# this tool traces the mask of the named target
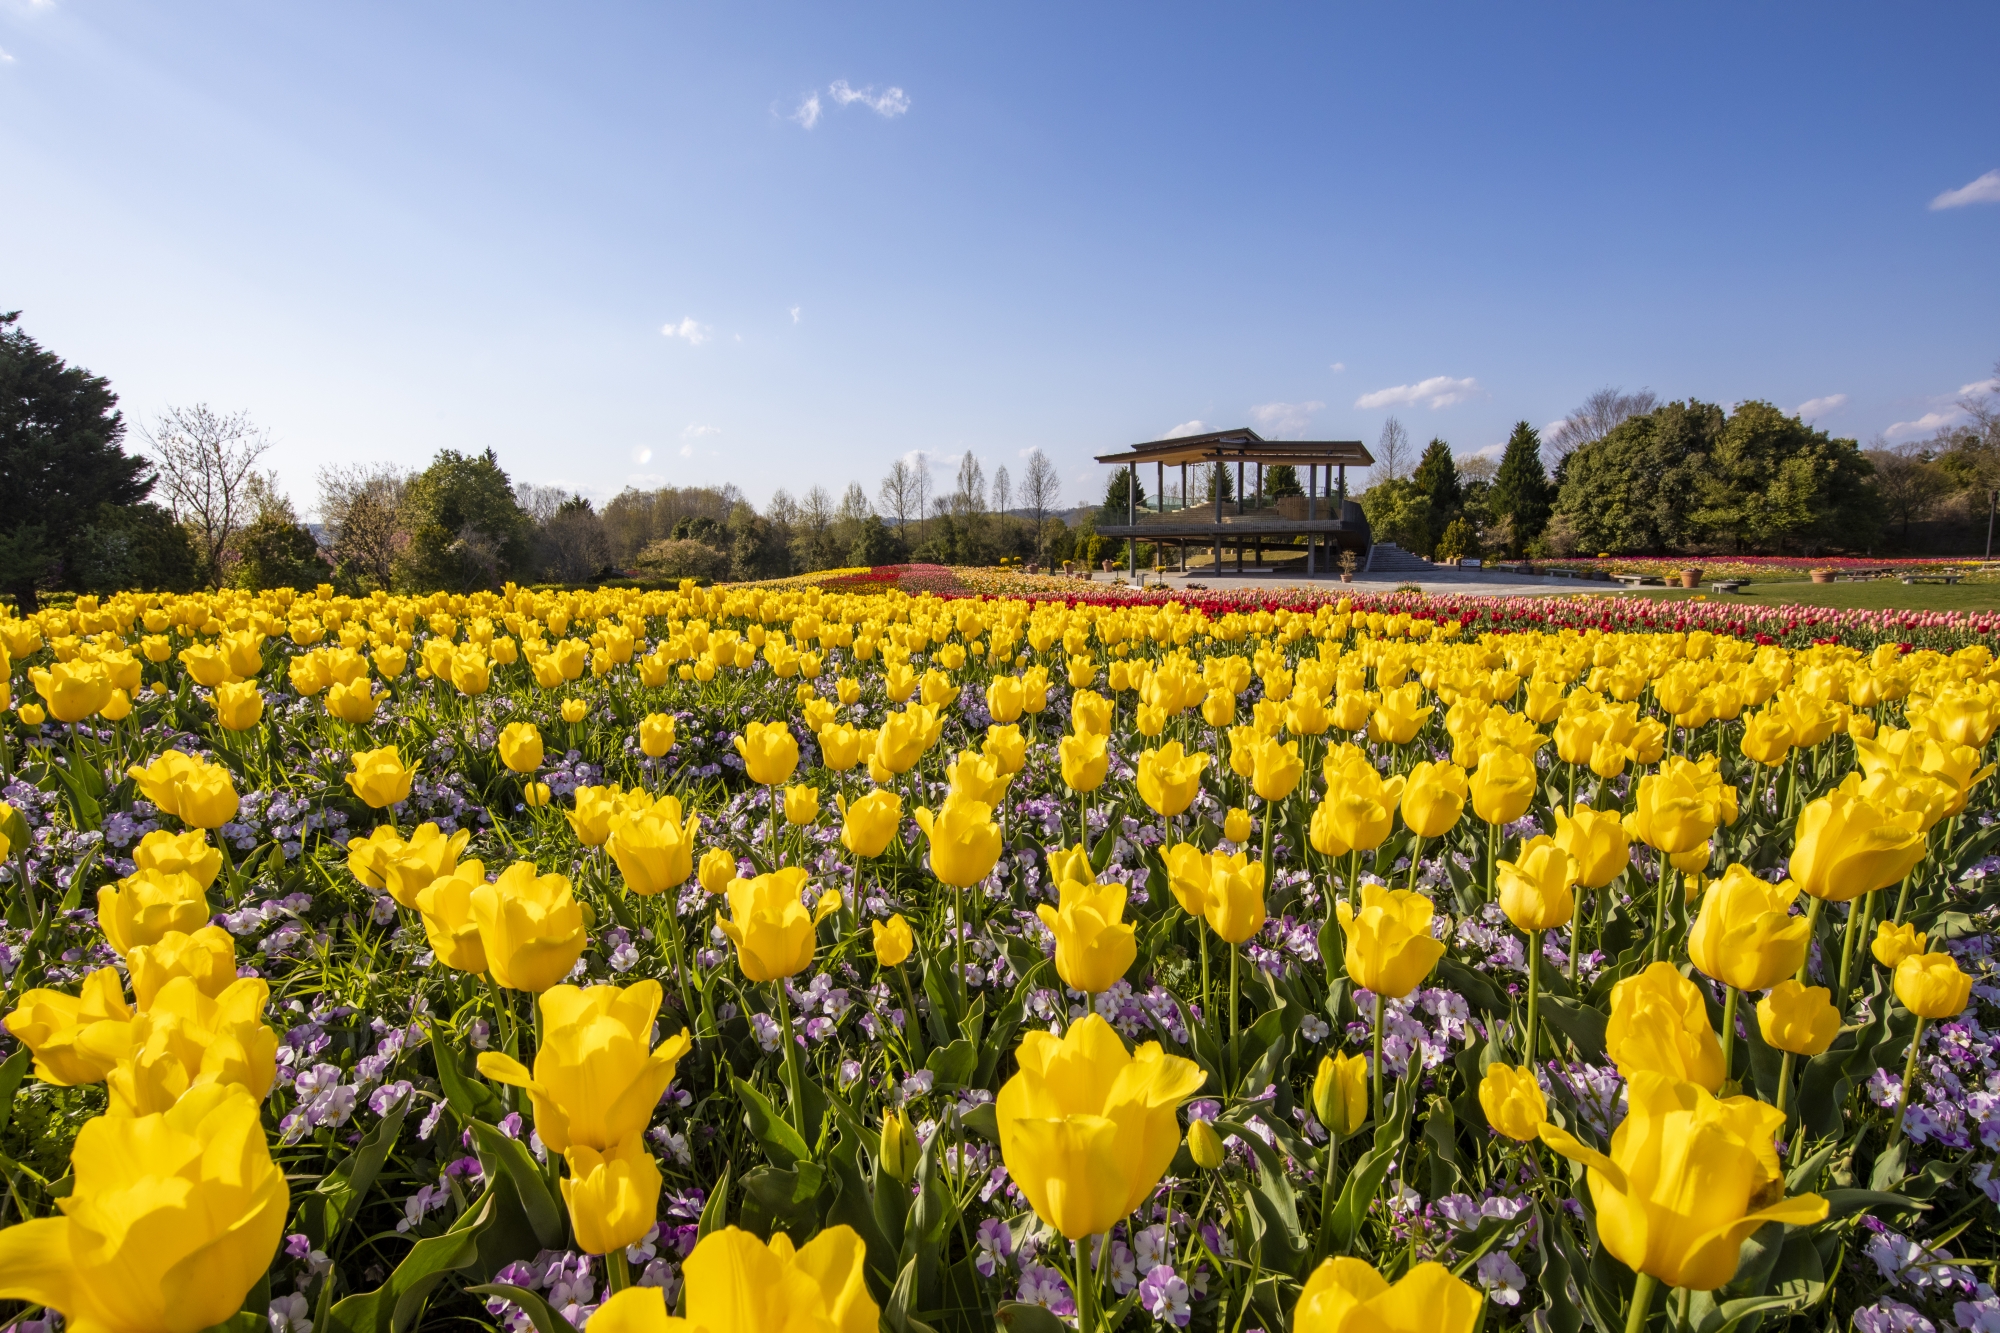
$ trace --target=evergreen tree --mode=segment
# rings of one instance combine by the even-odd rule
[[[1541,441],[1537,430],[1524,420],[1514,426],[1489,491],[1488,505],[1495,519],[1506,519],[1512,553],[1518,554],[1545,529],[1552,509],[1553,492],[1541,458]]]
[[[1267,468],[1264,483],[1264,493],[1268,500],[1290,496],[1302,496],[1306,493],[1293,465],[1277,464]]]
[[[13,594],[21,611],[34,611],[39,587],[75,587],[78,568],[91,563],[85,531],[119,525],[116,516],[105,511],[131,508],[144,500],[152,485],[145,462],[121,449],[125,425],[108,380],[67,364],[16,327],[19,312],[0,314],[0,590]]]
[[[1098,521],[1105,526],[1117,526],[1129,524],[1133,510],[1145,511],[1148,501],[1142,480],[1137,480],[1134,469],[1122,467],[1115,470],[1110,478]],[[1128,489],[1135,486],[1136,490],[1128,503]]]
[[[1462,512],[1464,499],[1458,472],[1449,445],[1440,438],[1433,438],[1427,447],[1412,478],[1417,489],[1429,499],[1434,516],[1441,525],[1447,524]]]
[[[410,480],[399,513],[410,533],[410,542],[398,564],[399,581],[412,590],[468,591],[479,588],[498,588],[504,579],[532,576],[535,551],[535,527],[491,449],[478,456],[442,450],[427,469]]]

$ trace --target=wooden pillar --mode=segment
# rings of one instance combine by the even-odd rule
[[[1256,465],[1257,493],[1257,507],[1261,510],[1264,505],[1264,464],[1260,461]]]
[[[1218,453],[1211,476],[1211,488],[1214,508],[1213,561],[1215,576],[1221,576],[1223,563],[1221,523],[1223,518],[1221,488],[1224,464]]]
[[[1164,501],[1164,463],[1159,461],[1156,465],[1156,511],[1161,514],[1165,514]]]
[[[1314,520],[1317,479],[1317,464],[1308,464],[1307,503],[1306,514],[1308,523]],[[1316,573],[1316,552],[1313,534],[1308,530],[1305,535],[1306,551],[1306,573],[1309,578]]]
[[[1189,507],[1189,491],[1188,486],[1189,480],[1188,465],[1184,462],[1181,466],[1181,503],[1183,514]]]
[[[1240,458],[1237,463],[1236,478],[1236,497],[1237,513],[1240,517],[1244,512],[1244,464]],[[1239,544],[1239,565],[1240,563],[1240,542]]]
[[[1128,465],[1128,526],[1136,527],[1137,466],[1135,461]],[[1128,578],[1137,578],[1136,538],[1128,538]]]

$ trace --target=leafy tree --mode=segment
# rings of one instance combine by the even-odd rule
[[[1722,433],[1726,419],[1721,408],[1690,399],[1622,420],[1598,439],[1580,446],[1565,459],[1554,513],[1575,549],[1585,553],[1664,553],[1683,544],[1692,535],[1687,519],[1709,453]]]
[[[81,530],[67,563],[68,583],[78,591],[101,594],[135,590],[186,593],[200,585],[198,557],[185,528],[162,505],[144,502],[134,505],[103,505]]]
[[[1448,444],[1440,438],[1433,438],[1425,450],[1411,479],[1414,485],[1429,498],[1434,515],[1445,524],[1459,515],[1463,507],[1463,493],[1456,464]]]
[[[236,535],[232,544],[236,558],[231,580],[239,587],[259,591],[274,588],[310,589],[328,578],[333,567],[321,557],[318,543],[310,531],[281,512],[267,510]]]
[[[146,461],[123,452],[124,422],[108,380],[68,364],[17,328],[18,311],[0,315],[0,589],[12,594],[23,612],[36,609],[38,588],[74,586],[78,565],[88,565],[92,555],[85,531],[120,524],[104,510],[134,507],[147,497],[151,484]]]
[[[756,515],[747,503],[739,503],[732,510],[728,527],[730,535],[730,576],[738,581],[782,577],[790,572],[789,541],[787,528],[769,519]]]
[[[1696,488],[1700,503],[1689,519],[1707,540],[1725,542],[1737,552],[1799,549],[1810,555],[1827,546],[1865,547],[1880,529],[1884,513],[1881,498],[1867,483],[1874,470],[1853,440],[1835,439],[1764,401],[1740,403],[1711,448]]]
[[[1373,538],[1379,542],[1392,542],[1415,554],[1427,556],[1432,553],[1441,526],[1428,495],[1411,478],[1395,478],[1378,482],[1362,495],[1359,501],[1368,520]]]
[[[1143,481],[1136,478],[1135,470],[1124,466],[1114,470],[1108,484],[1098,522],[1106,526],[1128,525],[1132,511],[1144,511],[1148,502]],[[1128,489],[1136,487],[1129,502]]]
[[[730,555],[705,542],[688,538],[668,538],[651,544],[640,552],[635,562],[635,569],[642,577],[663,581],[678,581],[682,579],[713,580],[726,577],[730,570]]]
[[[409,480],[399,514],[410,540],[397,567],[398,580],[408,589],[464,591],[497,587],[507,578],[532,577],[536,536],[533,522],[522,509],[507,475],[490,448],[478,456],[442,450],[429,467]]]
[[[1264,493],[1267,498],[1273,499],[1291,496],[1304,496],[1305,490],[1294,466],[1285,464],[1275,464],[1266,469],[1264,484]]]
[[[853,565],[872,567],[896,563],[899,555],[899,546],[896,537],[880,516],[871,513],[860,523],[858,536],[848,555]]]
[[[1541,457],[1542,444],[1537,430],[1524,420],[1514,426],[1487,495],[1487,505],[1495,520],[1505,522],[1509,553],[1518,554],[1543,531],[1552,511],[1553,492]]]
[[[1459,559],[1476,557],[1481,554],[1473,524],[1462,515],[1447,524],[1437,542],[1433,558],[1442,563],[1456,563]]]

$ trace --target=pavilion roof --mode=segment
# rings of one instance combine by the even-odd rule
[[[1218,461],[1240,461],[1266,464],[1356,466],[1371,466],[1374,458],[1360,441],[1267,441],[1247,427],[1134,444],[1124,451],[1096,456],[1099,463],[1118,465],[1151,462],[1168,465]]]

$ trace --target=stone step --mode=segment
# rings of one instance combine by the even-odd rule
[[[1378,542],[1372,546],[1364,571],[1372,573],[1436,573],[1436,565],[1404,550],[1394,543]]]

